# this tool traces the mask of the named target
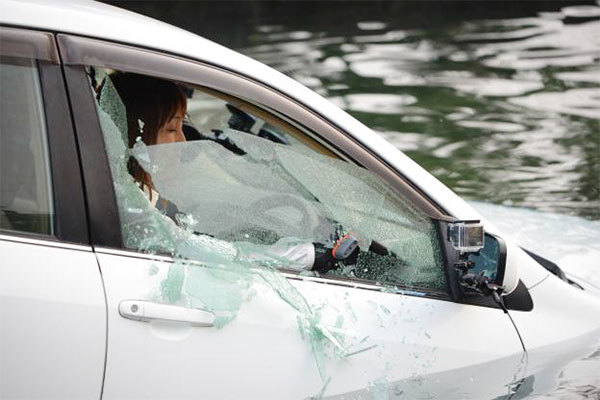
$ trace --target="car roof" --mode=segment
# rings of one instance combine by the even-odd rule
[[[62,0],[54,1],[32,0],[0,0],[0,24],[18,26],[58,32],[68,33],[135,45],[167,52],[194,59],[230,70],[263,83],[295,99],[332,122],[384,159],[391,166],[402,173],[418,187],[458,218],[467,219],[477,218],[478,214],[459,197],[407,156],[340,108],[298,82],[263,64],[195,34],[162,22],[141,15],[99,2],[80,0]]]

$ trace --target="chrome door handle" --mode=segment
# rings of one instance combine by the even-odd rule
[[[199,309],[163,304],[140,300],[122,300],[119,304],[119,314],[125,318],[139,321],[148,322],[155,320],[162,320],[178,322],[185,322],[197,327],[210,327],[214,326],[215,314],[209,311]]]

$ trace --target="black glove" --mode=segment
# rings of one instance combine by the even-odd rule
[[[339,267],[339,262],[342,262],[346,265],[351,265],[356,264],[360,250],[357,239],[353,235],[346,234],[332,243],[331,247],[321,243],[313,243],[315,250],[315,260],[312,269],[324,273]]]
[[[312,270],[322,272],[320,273],[325,273],[333,269],[336,269],[338,266],[335,260],[331,251],[332,249],[327,247],[321,243],[313,243],[315,251],[315,259],[313,265]]]

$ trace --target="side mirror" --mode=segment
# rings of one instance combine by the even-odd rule
[[[456,221],[452,222],[440,221],[440,231],[444,244],[443,249],[445,256],[448,282],[453,299],[460,301],[469,296],[483,296],[492,295],[496,298],[503,293],[506,268],[507,250],[505,242],[499,237],[485,232],[479,221]]]

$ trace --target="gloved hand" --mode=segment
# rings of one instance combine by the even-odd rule
[[[339,262],[342,262],[346,265],[352,265],[356,263],[360,250],[357,239],[354,236],[347,234],[340,237],[329,245],[321,243],[313,243],[315,250],[315,260],[312,269],[324,273],[339,267]]]

